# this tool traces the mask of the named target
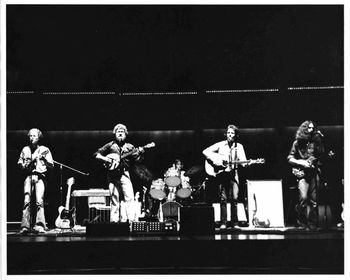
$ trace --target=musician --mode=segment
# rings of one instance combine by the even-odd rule
[[[292,145],[291,149],[287,158],[289,163],[293,166],[293,173],[296,175],[298,183],[299,197],[298,202],[295,208],[297,213],[297,222],[300,227],[304,229],[317,229],[317,190],[320,184],[320,169],[325,155],[325,151],[321,135],[317,131],[316,126],[314,122],[310,120],[305,120],[299,127],[296,132],[295,139]],[[307,215],[307,208],[308,204],[310,207],[309,215]]]
[[[185,171],[183,170],[184,166],[183,162],[179,159],[175,159],[175,160],[172,166],[166,171],[168,172],[170,170],[175,170],[178,174],[181,180],[181,184],[183,184],[183,185],[189,182],[189,177],[185,176]]]
[[[219,186],[220,211],[221,221],[220,229],[224,229],[228,226],[233,226],[238,223],[237,210],[237,202],[239,191],[239,185],[238,168],[237,164],[229,164],[235,161],[246,161],[246,157],[243,145],[237,142],[238,130],[236,126],[231,124],[227,126],[226,136],[226,140],[218,142],[202,151],[204,155],[209,162],[215,166],[222,166],[223,168],[220,173],[214,175],[208,180]],[[227,224],[227,203],[231,203],[231,224]],[[227,167],[224,167],[223,164],[223,158],[228,162]],[[250,164],[247,163],[242,166],[246,166]]]
[[[36,217],[33,229],[38,232],[43,233],[47,230],[44,209],[44,196],[45,188],[47,184],[47,180],[46,176],[48,169],[53,168],[54,164],[51,152],[50,152],[49,148],[39,144],[39,142],[43,136],[41,131],[37,128],[33,128],[28,131],[29,145],[24,147],[21,152],[19,157],[18,164],[19,168],[26,172],[26,176],[24,182],[24,204],[22,214],[21,228],[20,233],[25,234],[31,227],[31,203],[32,195],[35,195],[36,201]]]
[[[129,169],[134,161],[141,161],[141,156],[144,152],[144,148],[136,148],[131,144],[126,142],[126,138],[128,134],[127,127],[123,124],[118,124],[114,127],[113,132],[115,139],[97,150],[95,154],[95,158],[109,165],[113,161],[107,155],[112,153],[118,155],[120,159],[125,153],[131,153],[131,155],[121,159],[119,164],[114,170],[108,170],[107,175],[108,184],[111,198],[111,205],[110,222],[125,222],[132,219],[133,214],[132,203],[134,199],[134,192],[132,183],[130,179]],[[121,216],[121,202],[125,202],[125,211],[126,217],[123,213]]]

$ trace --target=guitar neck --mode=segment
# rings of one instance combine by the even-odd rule
[[[133,148],[132,150],[126,153],[121,155],[120,158],[120,159],[124,159],[124,158],[129,156],[136,152],[139,149],[137,148]],[[142,147],[144,149],[149,148],[154,146],[154,143],[150,143],[152,144],[148,144]]]
[[[66,202],[65,209],[69,209],[70,198],[71,186],[70,184],[68,187],[66,198]]]
[[[120,158],[121,159],[123,159],[133,154],[137,149],[138,148],[132,148],[134,149],[126,153],[121,155]]]
[[[244,161],[234,161],[228,163],[232,165],[237,164],[243,164],[251,162],[250,160],[246,160]]]

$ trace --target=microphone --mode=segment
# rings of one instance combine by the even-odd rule
[[[320,130],[318,130],[317,129],[316,134],[319,134],[323,139],[324,136]]]

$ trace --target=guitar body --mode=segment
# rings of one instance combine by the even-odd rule
[[[303,169],[299,168],[292,168],[292,173],[297,179],[301,179],[305,177],[305,173]]]
[[[72,185],[75,183],[75,179],[72,177],[67,180],[67,182],[68,186],[66,199],[66,203],[65,207],[61,205],[58,209],[59,214],[55,222],[55,226],[58,228],[63,229],[70,229],[74,227],[75,225],[75,215],[76,209],[73,207],[70,211],[69,209],[69,205],[71,189]]]
[[[65,209],[65,207],[61,206],[60,206],[58,210],[59,214],[55,222],[55,226],[58,228],[63,229],[70,229],[74,227],[75,225],[74,218],[76,210],[77,209],[73,208],[70,210]]]
[[[111,153],[106,156],[108,159],[109,157],[110,162],[109,163],[105,163],[105,167],[109,170],[113,170],[117,169],[120,163],[120,159],[121,159],[120,155],[116,153]]]
[[[220,165],[215,165],[212,161],[206,160],[205,163],[205,170],[207,174],[214,177],[220,173],[225,170],[226,166]]]

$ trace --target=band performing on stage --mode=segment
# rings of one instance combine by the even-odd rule
[[[203,165],[186,168],[182,160],[177,158],[162,172],[163,176],[155,179],[146,166],[140,165],[150,148],[157,148],[153,142],[137,148],[132,144],[127,142],[128,130],[124,124],[119,123],[112,129],[114,139],[96,150],[93,156],[99,165],[103,166],[106,174],[106,185],[103,189],[108,191],[109,205],[105,205],[109,211],[108,220],[104,221],[111,223],[131,223],[143,221],[154,222],[180,222],[180,208],[205,206],[217,202],[218,206],[219,218],[216,225],[221,231],[228,228],[235,229],[245,226],[260,226],[247,216],[255,215],[257,211],[257,203],[256,194],[253,195],[255,207],[254,212],[248,211],[247,198],[239,200],[240,187],[246,188],[244,181],[240,180],[239,174],[242,167],[246,168],[251,166],[265,163],[265,158],[247,159],[244,147],[239,141],[239,130],[237,126],[229,124],[226,129],[225,135],[226,139],[213,144],[202,151],[203,159]],[[295,178],[298,191],[298,199],[293,208],[296,214],[296,221],[300,229],[307,229],[316,230],[322,228],[318,221],[318,192],[324,182],[323,176],[325,163],[335,155],[331,150],[327,154],[324,143],[324,136],[317,128],[315,122],[308,120],[302,123],[296,132],[294,140],[286,162]],[[28,131],[29,145],[22,149],[18,162],[19,168],[23,170],[25,176],[24,185],[24,201],[22,221],[20,230],[20,234],[26,234],[30,231],[44,233],[49,229],[44,214],[44,192],[47,187],[46,175],[48,170],[54,167],[54,161],[50,149],[38,143],[43,134],[38,128],[33,128]],[[75,205],[71,207],[71,187],[75,182],[73,177],[67,180],[68,188],[65,206],[61,204],[55,226],[61,229],[72,229],[76,226]],[[142,186],[135,186],[132,179],[132,174],[137,174],[143,172]],[[215,197],[208,199],[208,189],[216,187]],[[238,216],[238,207],[241,203],[243,211]],[[135,169],[139,172],[130,172]]]

